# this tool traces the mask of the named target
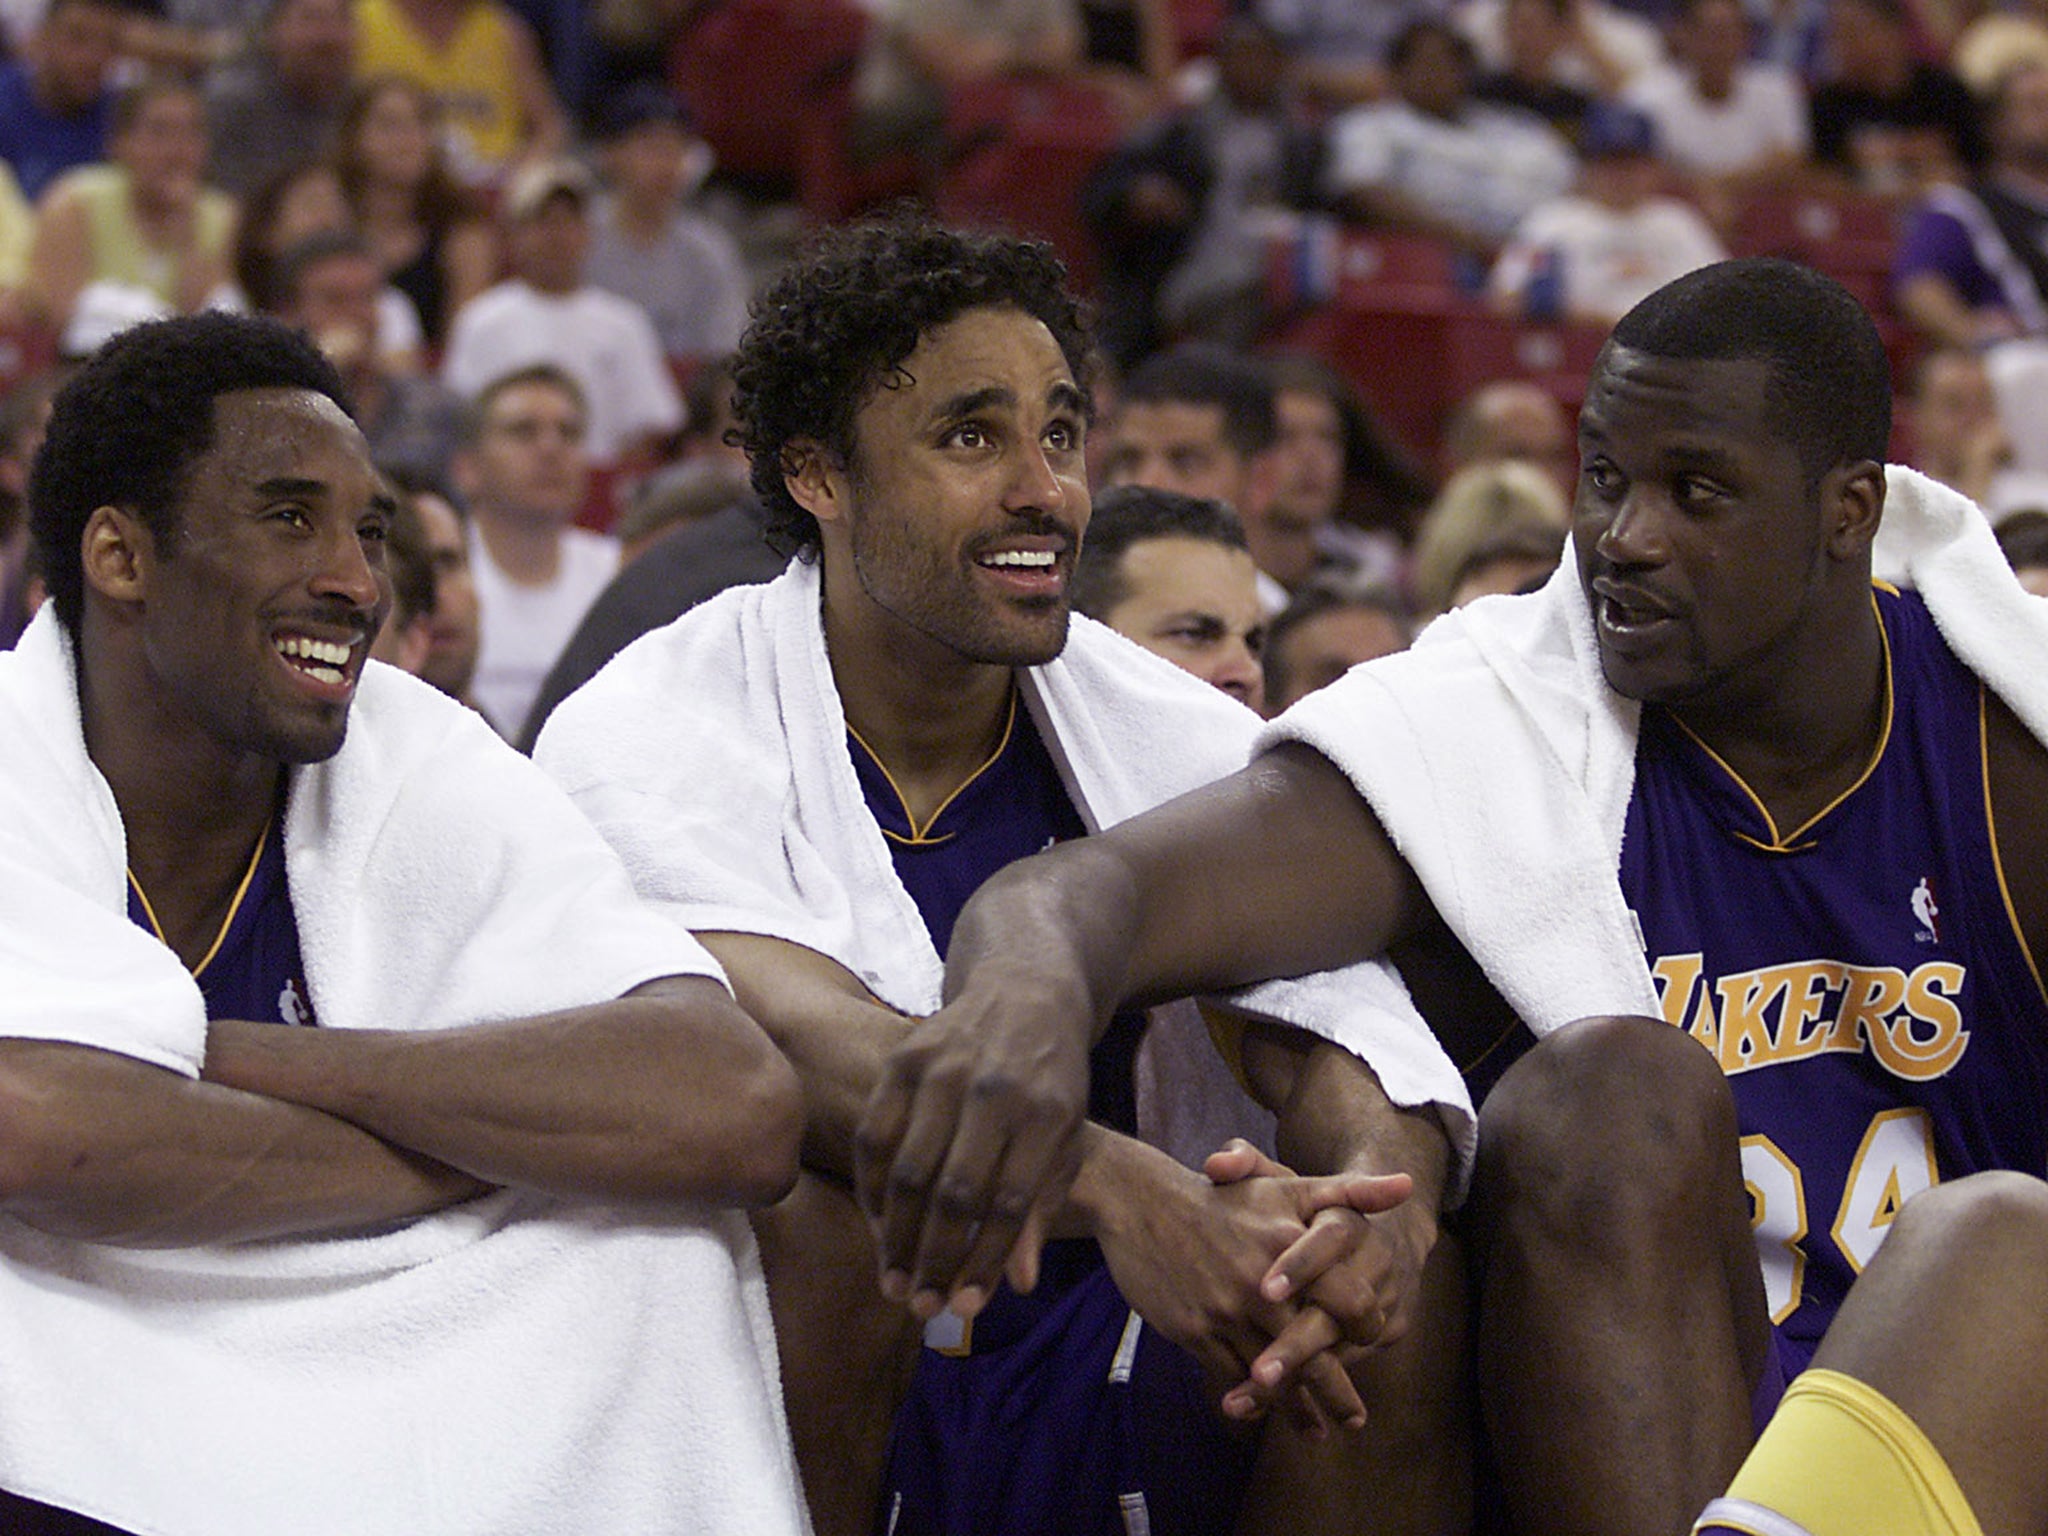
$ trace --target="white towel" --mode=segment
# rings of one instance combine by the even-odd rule
[[[805,1528],[780,1402],[766,1294],[748,1223],[736,1212],[693,1207],[650,1216],[503,1192],[378,1235],[141,1252],[59,1239],[0,1217],[0,1484],[151,1536],[387,1535],[391,1533],[792,1532]],[[398,672],[373,664],[364,677],[341,753],[293,774],[283,845],[312,999],[323,1027],[431,1028],[596,1002],[663,974],[718,974],[708,954],[636,901],[614,859],[557,790],[468,713]],[[0,1035],[77,1041],[192,1075],[204,1057],[205,1023],[197,988],[173,955],[126,918],[125,842],[113,795],[85,752],[68,636],[46,612],[0,666]]]
[[[921,1017],[939,1006],[944,968],[863,797],[846,742],[845,717],[825,652],[818,567],[798,560],[772,584],[732,589],[629,647],[553,716],[534,754],[620,852],[640,892],[693,930],[759,933],[798,943],[839,961],[888,1006]],[[1244,766],[1258,719],[1226,696],[1088,619],[1076,617],[1060,658],[1024,672],[1024,698],[1089,827],[1108,826]],[[1248,990],[1237,1001],[1344,1045],[1371,1065],[1396,1105],[1438,1105],[1464,1165],[1473,1149],[1471,1108],[1461,1080],[1388,967],[1376,964]],[[1175,1060],[1202,1064],[1212,1080],[1186,1085],[1189,1100],[1235,1103],[1240,1118],[1174,1140],[1176,1156],[1215,1147],[1203,1134],[1241,1134],[1258,1120],[1212,1050],[1180,1049]]]
[[[1590,1014],[1659,1014],[1639,934],[1616,877],[1633,773],[1639,706],[1607,687],[1575,563],[1568,556],[1539,593],[1483,599],[1432,624],[1410,652],[1367,664],[1269,723],[1260,746],[1298,739],[1324,753],[1353,780],[1448,922],[1517,1012],[1539,1034]],[[1962,495],[1912,470],[1889,468],[1883,526],[1949,645],[2042,738],[2048,731],[2048,601],[2028,595],[2012,575],[1982,514]]]

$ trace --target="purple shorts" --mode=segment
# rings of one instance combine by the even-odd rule
[[[1257,1452],[1257,1435],[1222,1418],[1194,1358],[1135,1319],[1092,1243],[1049,1245],[1045,1277],[1029,1297],[1002,1289],[975,1323],[969,1354],[954,1355],[923,1349],[909,1396],[896,1417],[879,1527],[891,1536],[1118,1536],[1147,1527],[1156,1536],[1228,1536]]]

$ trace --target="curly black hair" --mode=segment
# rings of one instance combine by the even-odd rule
[[[732,364],[735,440],[749,455],[751,484],[767,512],[769,543],[784,553],[814,554],[820,539],[815,519],[791,497],[784,480],[788,446],[794,439],[814,439],[841,464],[852,461],[856,413],[875,388],[897,371],[926,335],[972,309],[1015,307],[1045,324],[1057,343],[1086,399],[1092,376],[1091,340],[1079,303],[1066,287],[1064,267],[1048,245],[1001,236],[958,232],[917,218],[901,217],[826,232],[752,303],[748,328]]]
[[[94,510],[107,504],[139,514],[161,550],[172,550],[177,537],[176,506],[189,470],[212,446],[216,397],[249,388],[300,388],[324,395],[353,415],[347,388],[335,368],[306,336],[274,320],[212,312],[138,325],[107,342],[58,392],[28,486],[31,534],[57,616],[77,636],[85,600],[81,537]]]

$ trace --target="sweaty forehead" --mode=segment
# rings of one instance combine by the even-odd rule
[[[1770,367],[1760,359],[1695,359],[1662,357],[1619,346],[1610,346],[1594,372],[1580,415],[1579,434],[1582,443],[1643,447],[1680,441],[1760,449],[1775,442],[1768,402]]]
[[[214,400],[212,442],[208,451],[193,467],[196,472],[209,468],[237,479],[256,480],[280,474],[319,455],[338,454],[368,470],[369,453],[360,429],[335,401],[315,391],[298,388],[263,388],[228,392]]]
[[[937,409],[962,396],[981,396],[993,390],[1032,405],[1076,389],[1072,373],[1056,339],[1042,321],[1019,309],[977,307],[925,333],[914,350],[872,396],[869,403],[919,411]]]

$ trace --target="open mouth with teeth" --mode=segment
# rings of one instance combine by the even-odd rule
[[[331,687],[344,686],[348,680],[347,670],[355,649],[351,645],[317,639],[302,635],[287,634],[274,637],[274,647],[287,664],[313,680]]]
[[[1057,562],[1057,555],[1051,550],[1005,550],[982,556],[979,562],[986,567],[1035,571],[1050,571]]]

